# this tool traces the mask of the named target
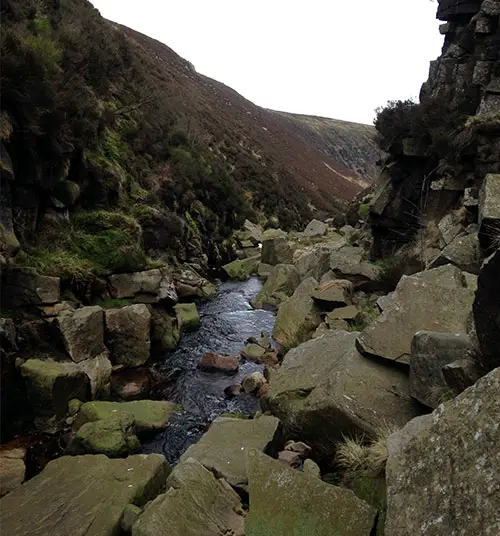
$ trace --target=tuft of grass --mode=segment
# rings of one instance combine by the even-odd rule
[[[343,442],[338,445],[335,457],[335,462],[343,469],[347,471],[369,471],[378,474],[384,470],[387,459],[387,438],[398,428],[385,424],[379,426],[376,430],[374,438],[366,439],[364,435],[359,435],[352,437],[344,437]]]

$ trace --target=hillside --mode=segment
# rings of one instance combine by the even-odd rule
[[[353,181],[364,188],[370,185],[374,176],[378,173],[376,163],[382,154],[375,141],[373,126],[321,117],[281,112],[273,112],[289,122],[296,135],[300,137],[307,143],[312,145],[329,157],[345,166],[351,172],[345,177],[349,180]]]
[[[226,239],[248,218],[286,229],[298,229],[314,216],[336,216],[361,188],[352,178],[359,175],[359,165],[352,169],[349,158],[337,159],[334,151],[327,155],[317,138],[305,139],[282,115],[257,107],[227,86],[196,73],[192,65],[166,46],[139,33],[106,20],[85,0],[70,0],[65,3],[29,0],[2,2],[2,112],[1,117],[2,169],[1,254],[6,260],[22,249],[15,262],[34,267],[45,273],[81,280],[85,276],[146,267],[149,257],[178,261],[191,260],[205,266],[219,263],[230,249]],[[350,142],[339,136],[339,154],[349,152]]]

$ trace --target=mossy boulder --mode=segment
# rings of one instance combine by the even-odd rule
[[[51,360],[29,359],[21,365],[20,372],[25,381],[29,400],[36,415],[49,417],[54,415],[59,419],[64,417],[70,400],[75,398],[87,401],[90,397],[90,378],[76,364],[69,362],[59,362]]]
[[[178,405],[165,401],[139,400],[138,401],[122,402],[95,401],[83,404],[80,410],[74,427],[78,429],[86,423],[105,420],[117,414],[129,414],[135,421],[135,426],[138,433],[143,432],[147,432],[166,428],[170,418],[173,414],[181,409]]]
[[[223,266],[223,269],[226,273],[230,279],[234,279],[243,281],[248,279],[252,274],[257,272],[258,267],[260,260],[260,256],[256,255],[242,260],[238,259],[230,263]]]
[[[163,456],[158,454],[141,454],[122,459],[110,459],[103,455],[65,456],[49,462],[42,472],[19,487],[1,500],[0,515],[0,525],[4,534],[32,536],[36,534],[58,536],[109,536],[121,533],[120,523],[128,504],[141,506],[154,499],[163,489],[170,470]]]
[[[291,468],[280,462],[256,450],[249,450],[248,455],[247,468],[248,472],[250,505],[249,513],[245,521],[245,536],[370,536],[375,522],[376,510],[356,496],[352,491],[328,484],[314,476]]]
[[[300,283],[300,277],[296,269],[293,265],[279,264],[272,268],[267,279],[258,295],[251,303],[256,308],[262,308],[266,307],[275,308],[284,300],[293,294],[295,290]]]
[[[174,310],[176,314],[178,327],[179,325],[182,330],[189,330],[198,328],[200,324],[200,318],[198,313],[197,308],[195,303],[181,303],[174,306]]]
[[[85,423],[77,432],[72,444],[72,450],[77,453],[84,454],[104,454],[111,458],[122,457],[140,449],[140,442],[135,434],[134,425],[134,418],[131,414],[123,413],[119,413],[106,419]]]
[[[151,344],[155,351],[160,351],[171,350],[177,347],[180,341],[181,335],[181,329],[177,317],[169,314],[166,310],[154,308],[150,308],[151,316]]]

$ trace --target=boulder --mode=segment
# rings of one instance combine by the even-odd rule
[[[294,264],[299,274],[301,280],[302,280],[308,277],[313,277],[319,280],[329,269],[329,261],[331,250],[331,244],[319,244],[298,251],[294,256]]]
[[[485,372],[478,363],[469,358],[464,358],[449,363],[442,368],[442,373],[447,386],[455,393],[458,394],[474,384],[481,377],[485,374]]]
[[[154,351],[160,352],[175,349],[179,344],[181,337],[181,330],[176,316],[171,316],[166,310],[155,308],[150,308],[151,318],[151,345]]]
[[[246,454],[249,449],[257,449],[265,451],[272,442],[278,429],[279,422],[277,418],[269,416],[261,416],[253,419],[242,419],[223,417],[219,417],[214,420],[208,430],[196,444],[190,446],[181,457],[181,463],[192,457],[196,459],[204,466],[215,474],[222,476],[226,481],[234,487],[245,487],[248,482],[246,463]]]
[[[263,236],[264,232],[261,225],[255,224],[248,220],[245,220],[243,227],[244,231],[248,234],[249,239],[255,244],[261,243]]]
[[[118,413],[105,419],[86,423],[80,427],[75,436],[71,445],[71,450],[76,453],[81,454],[103,454],[111,458],[124,457],[133,452],[139,450],[141,445],[135,433],[134,426],[134,419],[130,414],[124,413]]]
[[[328,225],[325,223],[318,220],[314,219],[307,225],[302,234],[307,237],[317,237],[326,235],[328,231]]]
[[[500,347],[500,304],[498,297],[500,294],[500,250],[497,250],[484,262],[478,277],[478,287],[473,306],[474,321],[480,352],[479,359],[482,366],[487,370],[491,370],[496,367],[500,367],[500,354],[498,350]]]
[[[425,331],[419,331],[414,335],[411,346],[410,367],[409,381],[410,385],[410,394],[421,403],[435,409],[446,397],[450,390],[443,375],[442,368],[446,365],[458,359],[463,359],[471,348],[471,344],[468,335],[458,333],[454,334]]]
[[[305,443],[301,441],[296,441],[290,440],[285,443],[285,450],[289,450],[298,453],[304,457],[309,456],[312,451],[311,447]]]
[[[289,450],[285,450],[278,453],[278,460],[288,466],[294,468],[299,468],[302,464],[302,457],[299,453]]]
[[[177,320],[178,325],[182,331],[187,331],[198,328],[200,324],[200,318],[198,313],[197,308],[195,303],[178,303],[174,308]]]
[[[363,434],[374,437],[380,425],[401,426],[417,415],[418,410],[408,393],[408,379],[403,372],[363,357],[356,350],[355,344],[358,333],[332,330],[317,338],[300,345],[287,353],[278,372],[271,377],[268,394],[261,401],[262,410],[271,410],[285,425],[290,426],[297,435],[323,453],[333,452],[336,441],[341,439],[343,434]]]
[[[291,348],[311,338],[314,332],[321,322],[321,318],[319,310],[312,299],[312,295],[317,286],[317,281],[312,277],[306,279],[298,286],[293,295],[282,303],[278,311],[273,332],[274,339],[280,344],[286,348]]]
[[[140,366],[148,361],[150,354],[150,342],[151,314],[148,308],[145,304],[135,304],[116,309],[109,309],[105,311],[106,329],[106,342],[110,350],[112,362],[116,365],[122,365],[126,367],[135,367]]]
[[[178,298],[175,286],[173,280],[169,274],[165,269],[153,269],[144,271],[132,273],[116,274],[109,277],[110,288],[112,296],[117,299],[132,298],[137,302],[142,303],[156,303],[164,300],[169,302],[176,303]]]
[[[259,345],[260,344],[252,343],[244,347],[244,349],[241,352],[241,356],[249,360],[253,361],[258,362],[262,359],[266,352],[266,349]]]
[[[466,235],[457,237],[446,246],[440,253],[436,260],[433,261],[432,266],[437,266],[449,263],[469,273],[478,274],[482,261],[482,254],[477,234],[468,234]]]
[[[242,382],[242,387],[244,392],[248,394],[254,394],[259,391],[260,388],[267,382],[265,378],[261,372],[256,371],[245,377]]]
[[[350,303],[351,303],[351,297],[353,289],[353,286],[351,282],[343,279],[333,279],[319,285],[312,293],[312,297],[319,302],[329,307],[342,307]]]
[[[448,403],[439,406],[432,415],[419,420],[417,427],[411,421],[403,430],[389,437],[388,448],[389,455],[386,467],[387,491],[387,515],[385,529],[385,536],[415,535],[426,534],[437,536],[448,536],[452,534],[497,535],[500,530],[499,488],[498,469],[500,462],[498,415],[500,411],[500,369],[496,369]]]
[[[90,383],[90,394],[92,399],[109,397],[110,391],[110,380],[112,369],[112,365],[107,353],[104,353],[93,358],[87,359],[78,363],[77,368],[85,373],[89,377]]]
[[[332,251],[330,255],[330,268],[337,274],[359,278],[363,280],[375,281],[379,279],[382,273],[381,267],[364,260],[364,250],[360,247],[344,247],[336,251]]]
[[[337,320],[354,320],[360,313],[356,306],[352,305],[347,306],[335,308],[334,310],[326,314],[326,320],[329,325],[334,323]]]
[[[497,247],[498,236],[500,231],[500,174],[487,174],[484,179],[479,194],[479,205],[478,222],[480,227],[479,234],[479,239],[482,247],[485,249],[492,247]]]
[[[465,280],[461,271],[454,266],[448,265],[409,276],[403,276],[397,286],[394,295],[380,316],[367,327],[358,338],[358,345],[362,352],[393,361],[408,363],[411,350],[411,342],[415,333],[422,330],[449,333],[467,333],[467,325],[474,297],[474,290],[465,287]]]
[[[24,459],[26,454],[25,449],[16,448],[0,452],[0,498],[14,490],[20,486],[24,480],[26,468]]]
[[[120,402],[97,401],[84,403],[80,408],[75,425],[75,429],[77,430],[86,423],[104,420],[121,413],[130,415],[134,419],[136,429],[138,433],[164,429],[168,426],[169,419],[172,415],[180,410],[180,406],[170,402],[165,401],[137,400],[138,401]]]
[[[262,246],[262,262],[274,266],[278,264],[291,264],[293,259],[293,251],[286,237],[275,237],[277,238],[264,239]]]
[[[224,534],[235,536],[244,536],[244,518],[239,496],[224,480],[216,477],[193,458],[189,458],[176,466],[167,481],[168,490],[149,505],[133,526],[132,536],[186,536],[190,535],[217,536]]]
[[[375,523],[376,510],[363,501],[357,498],[352,491],[328,484],[316,477],[290,468],[256,450],[250,450],[248,454],[248,473],[250,502],[249,513],[245,521],[245,536],[310,536],[331,536],[335,535],[350,536],[369,536]]]
[[[256,255],[242,260],[238,259],[227,264],[222,267],[225,272],[230,279],[234,279],[242,281],[249,279],[252,274],[257,273],[258,266],[260,262],[260,255]]]
[[[66,414],[69,400],[76,398],[87,401],[90,397],[90,381],[88,376],[73,363],[69,362],[60,362],[49,360],[29,359],[20,366],[20,372],[25,381],[30,404],[36,415],[48,417],[55,415],[57,419],[62,419]]]
[[[218,354],[214,352],[206,352],[198,364],[198,368],[206,372],[221,372],[227,374],[235,374],[239,368],[239,356],[231,356]]]
[[[140,507],[158,495],[165,484],[169,469],[164,457],[158,454],[131,456],[125,459],[110,459],[103,455],[65,456],[49,462],[42,472],[0,500],[0,525],[4,534],[30,536],[48,535],[55,536],[113,536],[120,533],[120,522],[125,509],[130,502]]]
[[[42,275],[38,274],[35,269],[29,268],[12,268],[7,271],[2,287],[2,301],[3,305],[13,308],[23,306],[53,304],[60,301],[60,278]]]
[[[257,275],[263,279],[267,279],[269,276],[273,267],[271,265],[260,262],[258,265],[257,271]]]
[[[439,221],[438,226],[444,245],[450,244],[459,234],[464,232],[464,228],[461,222],[454,213],[448,213]]]
[[[481,5],[481,0],[440,0],[438,8],[437,17],[439,20],[448,21],[460,20],[466,17],[470,18],[478,12]]]
[[[57,322],[66,350],[73,361],[78,362],[95,357],[105,352],[106,348],[104,344],[104,313],[102,308],[98,306],[88,306],[73,310],[66,310],[60,313],[57,319]]]
[[[276,308],[282,301],[291,296],[300,283],[300,277],[296,269],[293,265],[279,264],[273,267],[267,279],[258,295],[251,303],[256,308]]]
[[[317,478],[321,478],[321,472],[320,468],[314,461],[310,459],[306,459],[304,462],[302,470],[304,473],[308,474]]]

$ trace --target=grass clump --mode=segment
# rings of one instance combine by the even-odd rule
[[[338,445],[335,456],[335,460],[336,464],[346,471],[369,471],[378,474],[384,471],[388,455],[387,450],[387,443],[388,437],[398,428],[385,424],[378,427],[373,438],[367,440],[363,435],[351,437],[343,437],[344,441]]]

